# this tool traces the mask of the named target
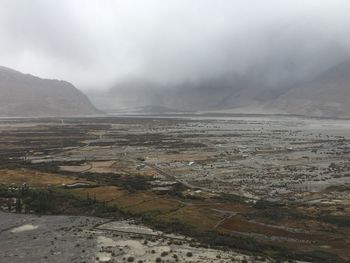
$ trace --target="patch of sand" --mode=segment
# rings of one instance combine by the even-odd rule
[[[135,240],[120,240],[122,241],[117,241],[117,246],[121,247],[128,248],[129,252],[129,254],[132,254],[136,256],[141,256],[145,255],[146,252],[143,245],[139,241]]]
[[[26,224],[24,225],[23,225],[19,227],[14,228],[9,232],[14,233],[19,233],[23,232],[30,231],[34,230],[38,228],[39,227],[31,224]]]

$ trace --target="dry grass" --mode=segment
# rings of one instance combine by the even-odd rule
[[[6,170],[0,170],[0,183],[7,185],[15,184],[16,186],[26,183],[32,187],[39,187],[56,186],[64,184],[69,184],[79,181],[75,178],[62,176],[55,174],[45,173],[27,169],[22,169],[10,170],[4,169]]]
[[[213,213],[206,209],[201,209],[197,207],[193,206],[188,206],[181,208],[174,212],[170,213],[165,216],[160,216],[158,219],[171,222],[175,220],[191,226],[197,229],[205,231],[208,230],[213,230],[215,226],[221,219],[221,218]]]
[[[120,188],[113,186],[100,186],[102,187],[90,188],[84,188],[68,190],[72,193],[79,196],[79,197],[86,198],[86,196],[90,196],[90,198],[96,198],[97,201],[102,202],[107,202],[109,205],[118,207],[120,209],[126,212],[134,214],[141,214],[156,211],[162,213],[167,213],[175,209],[179,208],[181,204],[175,200],[158,196],[150,192],[140,192],[130,193]]]
[[[250,222],[238,216],[237,217],[233,217],[226,220],[219,226],[219,229],[232,231],[237,232],[263,235],[269,237],[281,237],[299,240],[309,240],[318,241],[325,238],[318,234],[314,234],[306,232],[292,231],[281,228],[277,226],[276,227],[262,224],[254,222]]]
[[[158,198],[157,196],[152,193],[141,191],[143,192],[127,193],[123,196],[120,198],[113,200],[110,204],[117,206],[117,207],[126,211],[129,211],[131,207],[140,205],[141,204]],[[137,212],[137,208],[132,210],[133,211]]]
[[[100,202],[111,202],[127,194],[127,192],[117,187],[113,186],[100,186],[102,187],[90,188],[86,188],[74,189],[70,190],[70,192],[79,196],[83,198],[89,195],[92,198],[96,197],[96,200]]]
[[[147,213],[152,212],[167,213],[171,211],[175,210],[181,207],[182,205],[178,202],[175,200],[167,199],[160,197],[161,198],[152,199],[130,207],[128,207],[129,211],[133,213]]]

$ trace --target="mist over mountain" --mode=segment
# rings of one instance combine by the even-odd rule
[[[86,96],[69,82],[57,80],[42,79],[28,74],[24,74],[8,68],[0,66],[0,117],[19,116],[19,117],[56,116],[68,116],[87,115],[102,113],[94,107]]]
[[[93,93],[89,95],[95,103],[106,111],[112,113],[116,113],[126,108],[137,108],[150,105],[174,109],[181,111],[221,111],[245,113],[271,113],[326,117],[339,117],[350,116],[350,60],[337,64],[310,74],[296,77],[292,74],[296,70],[292,64],[285,64],[277,67],[279,72],[286,72],[278,76],[275,68],[260,66],[251,69],[244,74],[228,74],[212,78],[204,79],[196,83],[190,82],[174,85],[163,85],[140,79],[133,79],[118,83],[115,87],[105,92]]]
[[[349,115],[343,104],[348,103],[333,96],[332,100],[323,90],[334,90],[333,85],[337,85],[335,76],[326,83],[321,83],[329,75],[328,71],[342,68],[343,63],[349,56],[349,46],[342,41],[335,39],[330,39],[320,31],[319,27],[309,22],[304,22],[293,20],[281,26],[269,27],[268,31],[271,38],[270,42],[260,39],[261,49],[254,55],[254,47],[252,57],[246,56],[244,61],[237,53],[236,49],[219,51],[226,53],[227,59],[219,62],[208,53],[208,58],[213,58],[213,63],[209,61],[205,64],[197,64],[199,75],[193,75],[193,78],[180,78],[176,80],[160,80],[151,76],[145,77],[139,74],[116,80],[110,89],[91,92],[87,93],[95,104],[108,112],[114,113],[126,108],[136,108],[150,105],[188,111],[223,111],[245,113],[274,113],[295,114],[331,117]],[[309,83],[321,78],[312,90],[307,93],[303,91]],[[294,100],[292,94],[304,92],[303,97],[304,101]],[[230,43],[235,46],[235,39],[230,39],[226,46]],[[241,69],[237,69],[237,65],[242,62],[244,65]],[[321,107],[329,98],[329,105]],[[305,104],[306,99],[315,106]],[[220,70],[213,64],[220,63]],[[174,74],[179,73],[175,67]],[[247,41],[247,46],[253,45]],[[164,74],[161,69],[158,74]],[[241,52],[246,52],[244,47]],[[169,66],[165,66],[166,72]]]
[[[320,74],[313,79],[300,84],[279,97],[274,101],[265,108],[274,108],[281,112],[311,116],[342,117],[350,117],[350,60],[346,60],[345,62],[339,64]]]
[[[268,0],[264,1],[230,0],[166,0],[162,1],[108,0],[102,2],[97,0],[44,0],[18,1],[2,0],[0,4],[0,50],[1,64],[50,79],[55,78],[70,80],[86,93],[97,107],[112,113],[127,108],[170,109],[190,111],[211,110],[289,113],[300,113],[310,115],[341,116],[347,113],[343,96],[346,91],[346,79],[340,80],[328,77],[327,72],[349,58],[350,50],[349,17],[350,2],[346,0],[321,1],[317,0]],[[344,87],[338,97],[332,93],[340,86]]]

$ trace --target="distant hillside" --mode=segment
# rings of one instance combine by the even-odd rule
[[[138,79],[122,81],[116,84],[112,89],[102,92],[90,92],[88,95],[94,103],[98,107],[107,112],[115,112],[127,108],[134,108],[154,106],[172,109],[172,111],[192,111],[213,110],[230,109],[255,104],[261,105],[264,103],[279,96],[282,91],[276,88],[276,85],[268,86],[264,81],[263,76],[253,73],[245,76],[231,75],[227,74],[214,78],[202,79],[196,83],[188,82],[164,86],[160,84]]]
[[[142,112],[147,112],[149,105],[158,107],[184,111],[215,111],[240,113],[293,114],[309,116],[330,117],[350,117],[350,60],[327,69],[323,69],[314,74],[299,75],[297,78],[292,75],[294,68],[281,65],[270,67],[259,66],[240,75],[234,74],[227,74],[214,78],[202,79],[195,83],[190,82],[164,86],[144,80],[135,79],[117,83],[113,88],[108,91],[90,94],[90,98],[100,107],[109,112],[117,112],[124,108],[141,108],[147,106]]]
[[[90,115],[102,113],[94,107],[87,97],[70,83],[65,81],[43,79],[30,75],[21,73],[17,71],[4,67],[0,67],[0,117],[17,116],[27,117],[32,116],[65,116]]]
[[[350,60],[333,67],[321,74],[320,74],[312,80],[301,84],[290,90],[268,105],[267,108],[275,108],[286,113],[298,114],[311,116],[330,117],[350,117]]]

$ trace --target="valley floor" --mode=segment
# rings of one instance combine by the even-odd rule
[[[138,262],[145,259],[149,262],[176,260],[175,254],[189,262],[227,262],[228,258],[238,262],[254,262],[276,260],[293,260],[319,262],[345,262],[350,259],[350,126],[348,121],[274,116],[189,116],[185,117],[173,116],[131,116],[125,117],[20,119],[0,119],[0,207],[3,211],[52,215],[40,217],[29,215],[0,213],[1,240],[9,240],[9,249],[0,249],[1,256],[9,258],[8,262],[34,257],[45,262],[45,256],[53,257],[51,262],[58,262],[66,244],[75,244],[67,248],[66,259],[77,262],[112,261]],[[144,227],[133,233],[120,231],[120,222],[130,222],[124,220],[133,220]],[[30,251],[29,247],[43,246],[42,240],[54,243],[42,250]],[[106,220],[98,218],[107,218],[115,223],[95,227]],[[25,232],[10,231],[24,225]],[[62,237],[63,241],[55,241],[55,237]],[[17,250],[15,243],[24,245]],[[73,258],[77,255],[85,258]]]

